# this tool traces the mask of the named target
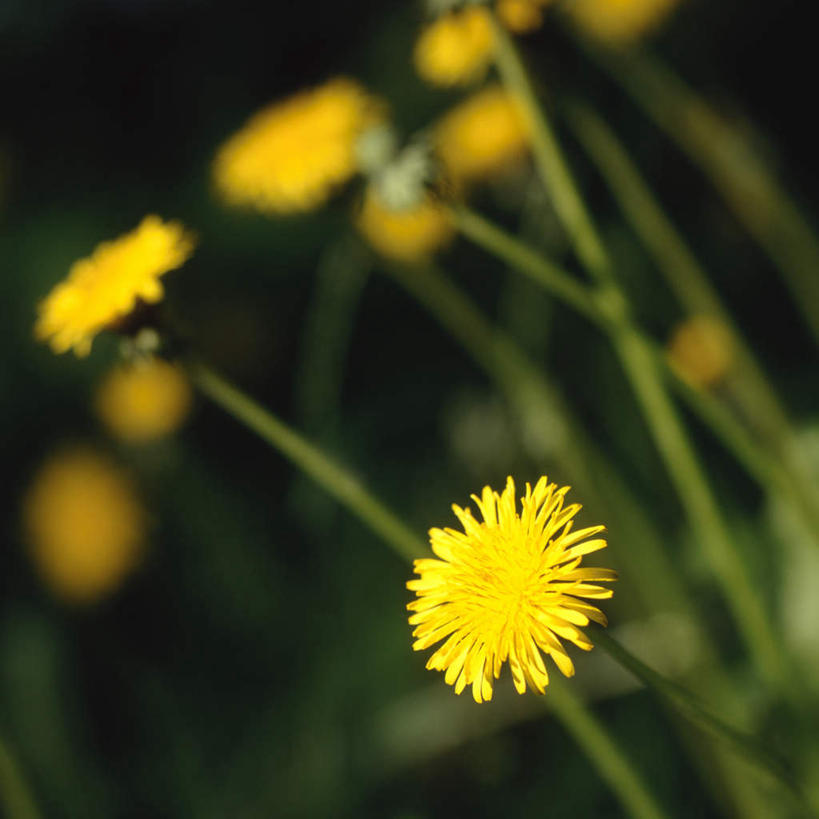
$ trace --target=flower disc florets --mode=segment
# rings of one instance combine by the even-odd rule
[[[439,559],[416,559],[414,566],[419,578],[408,582],[407,587],[417,593],[417,599],[408,604],[416,651],[446,640],[429,659],[426,668],[445,671],[445,681],[460,693],[470,684],[475,702],[490,700],[503,663],[508,660],[516,690],[523,694],[527,684],[542,694],[549,680],[542,654],[550,655],[564,676],[572,676],[575,668],[560,640],[568,640],[584,650],[592,649],[592,644],[580,629],[592,620],[605,626],[606,617],[598,608],[582,599],[606,599],[613,593],[595,582],[617,580],[614,570],[603,568],[579,568],[583,555],[606,547],[606,540],[594,537],[605,529],[598,526],[572,531],[573,519],[581,507],[577,504],[563,505],[569,487],[559,488],[543,476],[533,488],[527,483],[520,514],[516,510],[515,483],[510,476],[502,495],[485,486],[481,498],[472,496],[484,520],[476,520],[468,509],[452,506],[465,531],[435,528],[430,531],[431,547]]]

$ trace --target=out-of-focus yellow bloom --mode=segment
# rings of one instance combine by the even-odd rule
[[[213,172],[216,188],[228,204],[239,206],[251,206],[263,212],[283,214],[307,211],[323,204],[335,189],[353,176],[357,169],[356,142],[363,132],[383,119],[384,106],[357,83],[347,78],[336,78],[314,89],[303,91],[283,101],[272,104],[256,114],[220,148],[214,161]]]
[[[137,360],[133,364],[119,366],[109,373],[98,389],[95,400],[95,409],[100,419],[115,437],[130,443],[143,443],[168,435],[180,427],[191,409],[192,393],[189,381],[180,367],[156,358]]]
[[[448,242],[454,234],[454,228],[446,209],[427,196],[415,205],[400,209],[391,209],[384,204],[376,191],[371,186],[365,195],[363,206],[357,220],[358,228],[374,248],[387,257],[406,262],[429,256]]]
[[[670,364],[679,375],[694,385],[701,387],[710,387],[716,385],[728,375],[734,363],[734,349],[730,333],[726,327],[717,319],[707,316],[695,316],[680,323],[673,332],[668,345],[667,353]]]
[[[468,83],[480,78],[485,72],[492,57],[493,39],[491,23],[486,9],[476,6],[472,6],[442,16],[425,28],[417,41],[414,52],[414,60],[417,71],[423,79],[434,85],[449,86]]]
[[[476,703],[491,699],[494,679],[499,678],[501,667],[508,659],[516,691],[524,693],[527,683],[541,695],[550,680],[541,654],[549,655],[564,675],[573,676],[574,666],[561,642],[563,638],[588,651],[593,645],[580,629],[592,620],[605,626],[605,614],[582,598],[597,600],[611,597],[612,591],[595,583],[617,580],[614,570],[603,568],[579,568],[583,556],[608,545],[597,535],[605,529],[602,525],[572,531],[573,519],[580,509],[580,504],[563,505],[569,487],[559,488],[543,476],[533,488],[527,483],[520,514],[517,510],[514,482],[510,476],[502,495],[485,486],[481,498],[472,496],[484,520],[475,519],[468,508],[452,507],[465,531],[434,528],[430,532],[432,550],[440,559],[418,559],[413,565],[418,578],[406,583],[418,598],[408,604],[416,651],[444,641],[427,662],[427,668],[445,672],[445,680],[459,694],[470,684]]]
[[[137,564],[143,552],[147,518],[130,481],[108,458],[91,449],[79,448],[57,454],[41,467],[26,495],[23,505],[23,518],[34,563],[43,580],[56,595],[71,603],[89,604],[113,592]]]
[[[515,33],[526,33],[539,27],[543,19],[543,8],[550,4],[553,0],[498,0],[496,10],[499,18],[506,28]]]
[[[522,112],[511,96],[501,88],[493,85],[478,92],[451,110],[436,127],[434,137],[435,148],[446,174],[456,185],[477,180],[491,175],[525,154],[529,146],[528,129]]]
[[[579,26],[593,36],[616,45],[626,45],[639,38],[661,23],[679,2],[679,0],[573,0],[565,5],[566,10]]]
[[[40,340],[48,340],[54,352],[61,353],[73,348],[78,356],[88,355],[94,337],[102,330],[130,313],[140,300],[149,303],[159,302],[165,293],[160,277],[183,264],[192,253],[195,244],[192,236],[178,222],[163,222],[158,216],[146,216],[136,229],[112,241],[100,243],[91,256],[74,262],[66,279],[59,283],[39,305],[35,333]]]

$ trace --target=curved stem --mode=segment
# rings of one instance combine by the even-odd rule
[[[4,741],[0,737],[0,804],[3,809],[3,815],[13,819],[40,819],[40,813],[17,762]]]

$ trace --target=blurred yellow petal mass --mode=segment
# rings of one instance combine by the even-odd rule
[[[525,33],[536,29],[541,25],[543,18],[542,8],[550,4],[553,0],[498,0],[496,7],[498,17],[507,29],[515,33]]]
[[[678,4],[680,0],[573,0],[564,6],[578,25],[591,35],[614,44],[627,44],[641,37],[662,23],[668,15]]]
[[[92,449],[78,448],[56,454],[41,467],[24,499],[23,518],[33,562],[46,585],[58,596],[71,603],[82,604],[91,603],[113,592],[137,564],[143,552],[147,517],[130,480],[114,463]]]
[[[359,229],[372,246],[385,256],[402,261],[413,261],[430,255],[450,241],[454,234],[454,228],[447,210],[428,196],[415,205],[402,209],[391,209],[382,203],[378,195],[373,189],[368,189],[357,222]]]
[[[561,639],[588,651],[593,645],[580,629],[591,620],[606,625],[605,614],[582,598],[603,599],[612,596],[612,591],[596,583],[617,580],[615,571],[603,568],[578,568],[583,556],[608,545],[598,535],[605,529],[601,525],[573,531],[573,520],[580,508],[579,504],[563,505],[569,487],[559,488],[543,476],[533,488],[528,484],[518,513],[514,480],[510,477],[502,494],[485,487],[480,498],[472,495],[483,520],[476,519],[468,508],[452,507],[464,530],[434,528],[430,532],[432,550],[439,559],[416,559],[414,566],[419,578],[406,583],[418,598],[408,604],[416,651],[443,642],[427,662],[427,668],[445,672],[445,683],[453,685],[458,695],[469,685],[476,703],[489,700],[503,664],[508,661],[516,691],[523,693],[528,685],[542,695],[550,679],[542,655],[549,655],[563,674],[570,677],[575,670]]]
[[[272,104],[256,114],[220,148],[214,161],[213,172],[216,189],[229,205],[253,207],[265,213],[283,214],[307,211],[322,205],[335,189],[351,178],[357,170],[356,143],[361,134],[383,119],[384,105],[357,83],[347,78],[336,78],[314,89],[303,91],[283,101]]]
[[[680,376],[696,386],[709,387],[716,385],[728,375],[734,363],[734,349],[729,330],[718,320],[707,316],[695,316],[679,324],[673,332],[668,344],[667,352],[670,364]]]
[[[525,155],[529,145],[528,130],[523,115],[512,97],[498,86],[490,86],[473,95],[450,111],[440,122],[435,130],[435,147],[445,173],[456,185],[478,180],[492,175]]]
[[[192,401],[192,391],[189,381],[179,366],[155,358],[117,367],[109,373],[98,389],[95,401],[95,409],[102,422],[115,437],[130,443],[143,443],[171,434],[180,427],[189,413]]]
[[[100,243],[91,256],[74,262],[66,279],[59,283],[39,305],[35,333],[38,339],[49,341],[54,351],[61,353],[73,348],[77,355],[87,355],[95,336],[109,325],[129,314],[140,300],[149,303],[160,301],[165,293],[160,277],[183,264],[193,252],[194,239],[178,222],[163,222],[158,216],[146,216],[136,229],[112,241]]]
[[[414,49],[414,62],[419,75],[431,84],[445,86],[464,84],[480,78],[486,70],[492,57],[493,34],[487,11],[479,6],[471,6],[462,10],[445,14],[422,31]]]

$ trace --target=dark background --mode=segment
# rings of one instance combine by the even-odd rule
[[[621,809],[562,730],[534,709],[516,718],[515,701],[475,709],[456,699],[411,651],[404,609],[408,570],[358,523],[232,420],[200,401],[188,426],[173,442],[144,452],[120,451],[104,437],[88,407],[93,386],[115,357],[115,342],[101,338],[87,361],[54,354],[31,339],[35,304],[97,242],[131,229],[147,211],[182,220],[199,234],[201,246],[188,266],[168,278],[170,305],[204,351],[250,392],[325,443],[419,530],[450,521],[449,504],[512,473],[531,481],[554,466],[525,452],[484,375],[426,315],[376,269],[363,286],[343,367],[318,386],[309,350],[322,348],[321,329],[314,330],[316,271],[324,254],[348,234],[355,185],[317,214],[278,221],[226,211],[210,193],[208,167],[217,145],[262,104],[338,73],[354,75],[390,101],[394,119],[405,134],[423,126],[458,96],[428,89],[414,76],[409,57],[422,12],[415,3],[227,3],[189,0],[0,0],[0,384],[4,480],[0,621],[0,730],[18,756],[48,817],[491,816],[615,816]],[[813,3],[782,0],[689,0],[656,42],[656,50],[721,107],[755,123],[760,146],[810,212],[817,208]],[[599,102],[700,252],[792,407],[804,416],[817,404],[807,375],[813,353],[777,278],[701,178],[554,26],[547,25],[524,45],[546,88],[581,93]],[[51,600],[27,561],[19,525],[19,501],[36,466],[56,445],[79,438],[110,448],[136,471],[153,520],[151,557],[113,599],[83,612]],[[600,338],[461,241],[442,258],[460,282],[554,374],[579,421],[626,474],[674,543],[681,519],[616,366]],[[600,701],[597,713],[680,817],[713,813],[663,715],[643,692]],[[648,265],[592,174],[583,181],[617,254],[627,260],[642,318],[661,339],[677,317],[670,296],[649,279]],[[709,465],[729,489],[731,512],[752,522],[760,498],[720,452],[708,450]],[[511,443],[492,451],[458,444],[453,430],[475,411],[486,413]],[[637,613],[625,578],[608,610],[612,619]],[[700,589],[705,609],[718,607],[707,584]],[[719,634],[730,654],[735,638]]]

